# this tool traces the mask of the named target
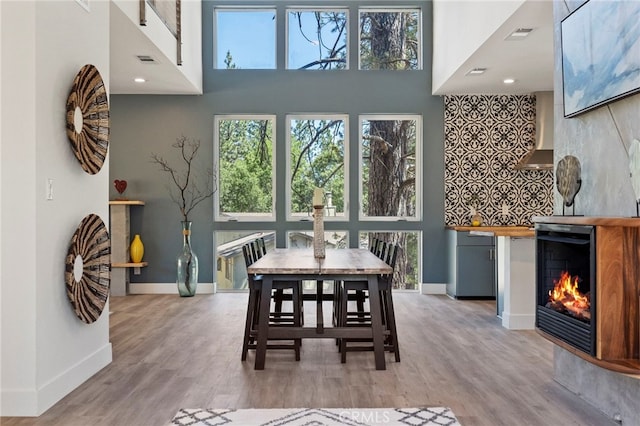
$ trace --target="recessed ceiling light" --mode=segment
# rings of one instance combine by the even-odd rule
[[[479,75],[483,74],[486,70],[486,68],[474,68],[469,71],[468,71],[466,75],[470,76],[475,75]]]
[[[507,78],[503,80],[503,83],[506,84],[511,84],[515,83],[516,80],[512,78]]]
[[[136,77],[135,79],[134,77],[134,82],[138,83],[142,83],[146,82],[146,79],[141,77]]]

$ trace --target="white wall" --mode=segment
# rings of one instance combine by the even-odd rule
[[[432,91],[434,92],[452,76],[474,52],[484,44],[487,40],[522,4],[525,0],[496,1],[478,0],[433,0],[433,42]]]
[[[177,46],[176,39],[151,7],[146,4],[146,25],[140,26],[140,8],[138,0],[111,0],[114,6],[118,8],[131,22],[134,28],[148,38],[153,45],[164,55],[167,64],[173,64],[177,70],[185,76],[193,86],[198,89],[198,94],[202,94],[202,19],[202,7],[201,0],[182,0],[181,7],[182,66],[175,65],[177,54]]]
[[[64,262],[71,237],[83,218],[94,212],[108,225],[109,158],[100,172],[93,176],[84,172],[73,155],[65,131],[65,103],[74,78],[82,66],[90,63],[97,67],[109,90],[109,2],[91,0],[89,12],[73,0],[54,1],[0,1],[2,25],[2,109],[1,182],[2,188],[1,310],[2,329],[1,364],[2,416],[32,416],[39,415],[110,362],[112,357],[108,324],[108,304],[99,320],[88,326],[75,316],[65,293]],[[47,177],[54,180],[54,200],[45,200],[45,184]]]

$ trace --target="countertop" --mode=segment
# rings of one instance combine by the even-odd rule
[[[475,235],[496,236],[521,237],[535,237],[535,232],[533,227],[521,226],[448,226],[445,228],[457,231],[468,231]]]

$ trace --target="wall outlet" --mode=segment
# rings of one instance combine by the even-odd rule
[[[509,205],[505,203],[503,203],[502,206],[502,215],[509,215]]]

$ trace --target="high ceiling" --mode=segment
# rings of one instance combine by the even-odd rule
[[[460,94],[475,93],[498,94],[520,94],[553,90],[554,59],[553,54],[553,2],[548,0],[527,0],[480,48],[476,50],[434,94]],[[505,40],[517,28],[528,28],[533,29],[527,37]],[[466,75],[473,68],[487,68],[482,75]],[[503,83],[504,78],[515,78],[515,83],[508,85]]]
[[[553,28],[552,1],[544,0],[528,0],[478,49],[458,69],[434,94],[461,94],[474,93],[497,94],[518,94],[553,90]],[[114,94],[195,94],[194,87],[168,59],[164,58],[160,52],[122,12],[118,7],[111,6],[111,47],[110,92]],[[529,36],[518,41],[504,40],[515,28],[533,28]],[[468,71],[474,68],[487,68],[483,75],[467,76]],[[138,55],[147,55],[153,57],[156,61],[152,63],[145,63],[138,60]],[[145,75],[147,82],[141,85],[134,82],[132,78]],[[515,78],[516,82],[507,86],[502,80],[507,77]]]
[[[115,94],[197,94],[197,90],[193,85],[175,65],[175,58],[166,58],[159,48],[142,32],[137,24],[132,22],[118,6],[111,2],[110,17],[110,93]],[[153,58],[154,62],[143,62],[137,57],[141,55]],[[147,81],[143,84],[134,82],[135,77],[144,77]]]

